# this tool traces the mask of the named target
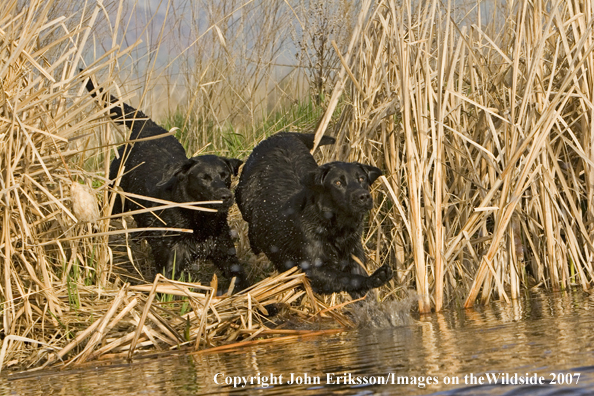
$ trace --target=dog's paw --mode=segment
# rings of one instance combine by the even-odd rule
[[[393,272],[390,266],[386,263],[381,267],[374,272],[368,279],[368,286],[371,288],[376,288],[383,285],[389,281],[393,276]]]

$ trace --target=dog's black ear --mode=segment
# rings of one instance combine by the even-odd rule
[[[192,168],[197,162],[194,158],[189,158],[178,166],[175,170],[174,172],[174,176],[176,176],[180,179],[183,179],[187,178],[189,172]]]
[[[221,159],[225,161],[230,169],[234,176],[237,176],[240,167],[243,163],[244,162],[238,159],[232,158],[221,157]]]
[[[167,190],[165,189],[170,189],[176,184],[178,180],[182,180],[186,179],[189,171],[194,165],[196,162],[191,158],[176,166],[172,167],[167,167],[164,172],[162,178],[155,186]],[[153,186],[147,186],[149,189]]]
[[[306,186],[310,188],[315,189],[323,188],[324,182],[327,175],[332,167],[332,164],[325,164],[320,166],[314,171],[310,172],[305,176],[303,181]]]
[[[369,180],[369,184],[371,185],[377,178],[383,174],[383,172],[378,168],[374,166],[363,164],[358,163],[358,164],[363,170],[366,173]]]

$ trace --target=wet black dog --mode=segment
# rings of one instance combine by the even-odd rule
[[[218,211],[210,212],[181,208],[175,208],[135,214],[134,219],[139,227],[170,227],[192,229],[194,233],[175,233],[151,232],[148,236],[158,272],[165,270],[166,276],[178,276],[182,270],[187,269],[194,263],[208,260],[221,269],[227,278],[236,277],[237,288],[244,288],[248,286],[242,266],[238,261],[227,221],[227,212],[233,201],[231,187],[231,176],[237,174],[242,161],[208,154],[187,159],[185,149],[174,136],[169,135],[160,138],[135,142],[119,148],[119,159],[113,160],[110,166],[110,180],[116,179],[123,159],[125,167],[119,186],[127,192],[175,202],[212,201],[222,201],[222,205],[211,205]],[[139,111],[126,104],[110,108],[110,116],[117,122],[131,129],[130,140],[154,137],[168,132]],[[126,200],[123,208],[117,198],[114,212],[134,210],[162,205],[154,202],[135,198]],[[89,78],[86,88],[96,98],[95,87]],[[110,95],[105,95],[105,100],[113,103],[118,100]]]
[[[313,146],[314,135],[282,132],[270,137],[255,148],[244,166],[236,192],[236,199],[244,219],[249,223],[249,238],[252,249],[255,253],[264,252],[278,270],[283,271],[297,265],[304,270],[316,292],[327,293],[346,291],[353,295],[360,295],[387,282],[393,276],[390,267],[385,265],[369,276],[358,262],[366,261],[361,239],[364,216],[374,205],[368,187],[382,174],[378,168],[358,163],[334,162],[318,166],[309,151]],[[336,140],[325,136],[320,144],[332,144]]]

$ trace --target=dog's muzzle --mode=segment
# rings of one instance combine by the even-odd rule
[[[230,190],[226,190],[220,192],[217,197],[217,200],[221,200],[222,202],[223,203],[219,206],[223,209],[228,209],[232,206],[233,202],[233,195]]]

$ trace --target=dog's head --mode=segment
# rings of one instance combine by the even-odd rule
[[[320,166],[306,177],[305,184],[313,190],[323,194],[332,202],[331,206],[348,214],[361,214],[371,209],[373,205],[373,201],[369,189],[371,184],[382,174],[381,170],[376,167],[369,165],[357,163],[337,162],[332,162]]]
[[[219,200],[223,201],[222,205],[216,206],[222,210],[227,210],[233,203],[233,195],[230,188],[232,175],[237,175],[242,161],[237,159],[222,157],[214,155],[204,155],[191,158],[187,160],[175,168],[171,177],[159,184],[175,185],[175,190],[181,194],[183,201],[187,202],[194,201],[206,201]]]

